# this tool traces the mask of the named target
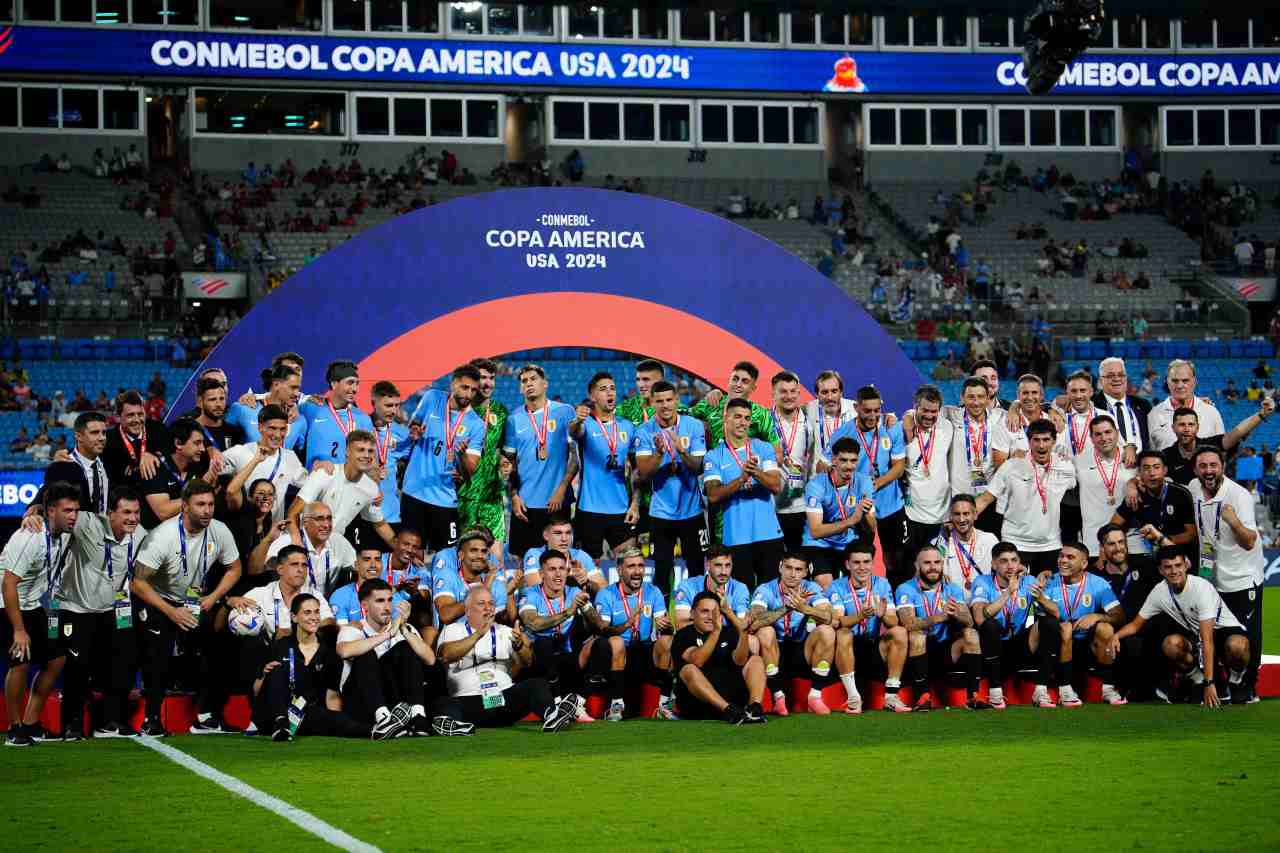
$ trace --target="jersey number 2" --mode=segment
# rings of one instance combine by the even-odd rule
[[[331,458],[336,459],[338,454],[339,442],[334,441],[336,442],[332,442],[331,449]]]

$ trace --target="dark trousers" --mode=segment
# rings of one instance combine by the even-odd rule
[[[1249,589],[1227,593],[1220,593],[1222,600],[1244,627],[1249,644],[1250,662],[1245,675],[1245,684],[1255,689],[1262,655],[1263,586],[1258,586]],[[1221,660],[1221,650],[1217,650],[1217,660]]]
[[[653,582],[662,592],[665,599],[672,589],[675,545],[678,541],[689,577],[702,574],[704,570],[704,554],[709,538],[702,514],[698,514],[686,519],[672,520],[650,517],[650,533],[651,551],[655,566]]]
[[[1082,518],[1078,495],[1076,493],[1074,503],[1069,503],[1064,500],[1060,506],[1060,529],[1062,541],[1079,541],[1082,530]],[[1084,542],[1085,547],[1090,547],[1098,543]]]
[[[81,726],[91,681],[104,695],[103,719],[96,724],[116,723],[125,724],[127,717],[125,706],[128,695],[133,685],[136,659],[134,633],[131,629],[116,629],[114,609],[98,613],[75,613],[61,608],[59,612],[59,641],[66,654],[66,662],[63,674],[63,729],[74,729]]]
[[[541,677],[547,681],[552,696],[556,697],[571,693],[580,692],[582,673],[578,666],[578,653],[576,649],[564,651],[563,641],[550,638],[535,638],[533,642],[534,662],[522,676],[533,678]]]
[[[354,720],[342,712],[336,712],[326,708],[322,696],[309,697],[298,731],[299,735],[357,738],[369,738],[371,733],[371,725]],[[289,686],[287,667],[282,666],[276,668],[265,677],[260,691],[253,701],[253,719],[260,732],[268,733],[274,730],[276,719],[286,715],[293,698]]]
[[[902,552],[903,562],[899,565],[896,574],[902,578],[898,583],[909,579],[914,573],[914,563],[920,549],[931,543],[938,535],[942,524],[928,524],[919,522],[906,518],[906,541]],[[897,584],[892,577],[888,579],[895,590]]]
[[[545,544],[542,535],[548,518],[550,514],[546,508],[539,509],[529,508],[526,511],[527,522],[512,514],[510,524],[509,553],[518,559],[522,559],[526,551],[532,548],[539,547]],[[402,502],[402,518],[403,516],[403,500]]]
[[[472,723],[479,728],[512,726],[531,713],[541,718],[552,702],[552,694],[545,679],[533,678],[519,682],[503,691],[505,703],[501,708],[485,709],[481,695],[443,698],[436,703],[435,713]]]
[[[983,660],[983,670],[991,687],[1003,688],[1005,678],[1022,670],[1024,665],[1030,662],[1026,658],[1028,640],[1020,630],[1007,640],[1002,639],[1003,629],[994,618],[988,617],[978,628]],[[1046,614],[1037,619],[1039,630],[1039,641],[1037,649],[1033,654],[1035,679],[1037,685],[1048,685],[1059,650],[1060,621]]]
[[[239,654],[232,635],[224,631],[221,635],[213,631],[214,616],[211,612],[202,614],[197,628],[184,632],[162,612],[144,604],[135,614],[134,632],[137,642],[145,688],[146,715],[148,719],[159,719],[165,692],[171,685],[174,658],[180,656],[190,670],[182,675],[185,682],[199,684],[199,707],[201,712],[220,716],[227,700],[228,684],[239,668]]]
[[[345,662],[351,667],[341,691],[346,714],[355,721],[371,723],[375,720],[375,713],[379,707],[390,707],[402,702],[414,705],[426,705],[425,678],[425,666],[407,642],[400,642],[380,658],[372,651]]]
[[[785,541],[781,538],[728,547],[733,560],[732,576],[752,589],[777,577],[781,560],[785,552]]]
[[[1003,515],[996,511],[996,503],[993,501],[978,517],[975,522],[975,527],[986,532],[991,533],[999,538],[1002,536]]]
[[[782,531],[787,552],[799,552],[803,546],[803,535],[807,522],[805,511],[790,513],[778,513],[777,517]]]

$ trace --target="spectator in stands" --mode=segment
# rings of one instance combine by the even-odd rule
[[[1255,250],[1252,243],[1247,239],[1240,235],[1234,244],[1233,251],[1238,270],[1243,272],[1248,270],[1253,266]]]
[[[53,452],[53,448],[47,432],[41,431],[24,451],[31,456],[33,461],[39,463],[47,463],[51,461]]]
[[[1140,313],[1133,318],[1132,325],[1132,333],[1135,339],[1142,340],[1146,339],[1149,329],[1149,322],[1145,314]]]
[[[811,211],[810,222],[814,225],[822,225],[826,220],[826,207],[822,196],[818,194],[815,198]]]
[[[136,178],[142,177],[142,169],[143,159],[141,154],[137,148],[136,144],[130,144],[128,151],[124,154],[124,163],[127,171],[130,176]]]
[[[1131,281],[1123,270],[1116,270],[1112,276],[1112,285],[1116,290],[1126,291],[1134,289]]]
[[[9,444],[9,453],[20,453],[25,452],[32,443],[27,428],[23,426]]]
[[[790,220],[799,220],[799,212],[797,200],[794,198],[788,201],[785,211],[785,219]]]
[[[72,167],[71,161],[67,153],[63,152],[59,157],[55,165],[57,171],[61,173],[68,173],[71,171]]]
[[[1099,250],[1099,254],[1107,258],[1116,258],[1120,257],[1120,247],[1113,238],[1108,238],[1103,247]]]
[[[825,251],[819,251],[816,269],[823,275],[828,278],[834,278],[835,260],[831,254]],[[874,301],[874,292],[873,294],[873,303]]]
[[[1133,282],[1133,289],[1146,290],[1151,289],[1151,282],[1144,271],[1139,271]]]
[[[1263,393],[1263,389],[1258,384],[1257,380],[1251,380],[1245,396],[1249,401],[1256,402],[1262,399]],[[1236,399],[1229,399],[1229,402],[1235,402],[1238,398],[1238,394]],[[1227,381],[1231,384],[1231,380]]]

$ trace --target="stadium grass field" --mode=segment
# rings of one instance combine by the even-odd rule
[[[925,715],[795,716],[760,727],[732,728],[719,723],[635,721],[580,726],[561,736],[542,735],[533,725],[480,733],[469,739],[414,739],[385,744],[305,738],[287,745],[234,736],[169,738],[162,742],[382,850],[480,850],[514,846],[522,850],[814,850],[882,847],[896,839],[927,850],[991,849],[1235,850],[1280,848],[1280,822],[1271,811],[1280,777],[1280,699],[1214,713],[1199,707],[1140,705],[1043,711],[1022,707],[979,715],[954,709]],[[0,801],[8,805],[0,826],[26,849],[49,850],[310,850],[333,849],[327,842],[135,742],[117,740],[0,751]],[[1266,589],[1266,652],[1280,652],[1280,588]]]

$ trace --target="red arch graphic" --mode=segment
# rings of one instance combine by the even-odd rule
[[[584,292],[558,292],[507,297],[471,306],[431,320],[383,345],[360,362],[361,376],[382,378],[411,377],[427,384],[473,358],[542,347],[581,346],[620,350],[656,358],[700,376],[722,381],[730,366],[724,353],[735,353],[733,360],[750,360],[758,366],[762,377],[753,399],[763,405],[772,405],[769,377],[783,369],[773,358],[742,339],[701,318],[665,306],[628,297]],[[370,403],[370,383],[363,383],[358,404],[367,409]],[[804,399],[812,399],[805,390]]]

